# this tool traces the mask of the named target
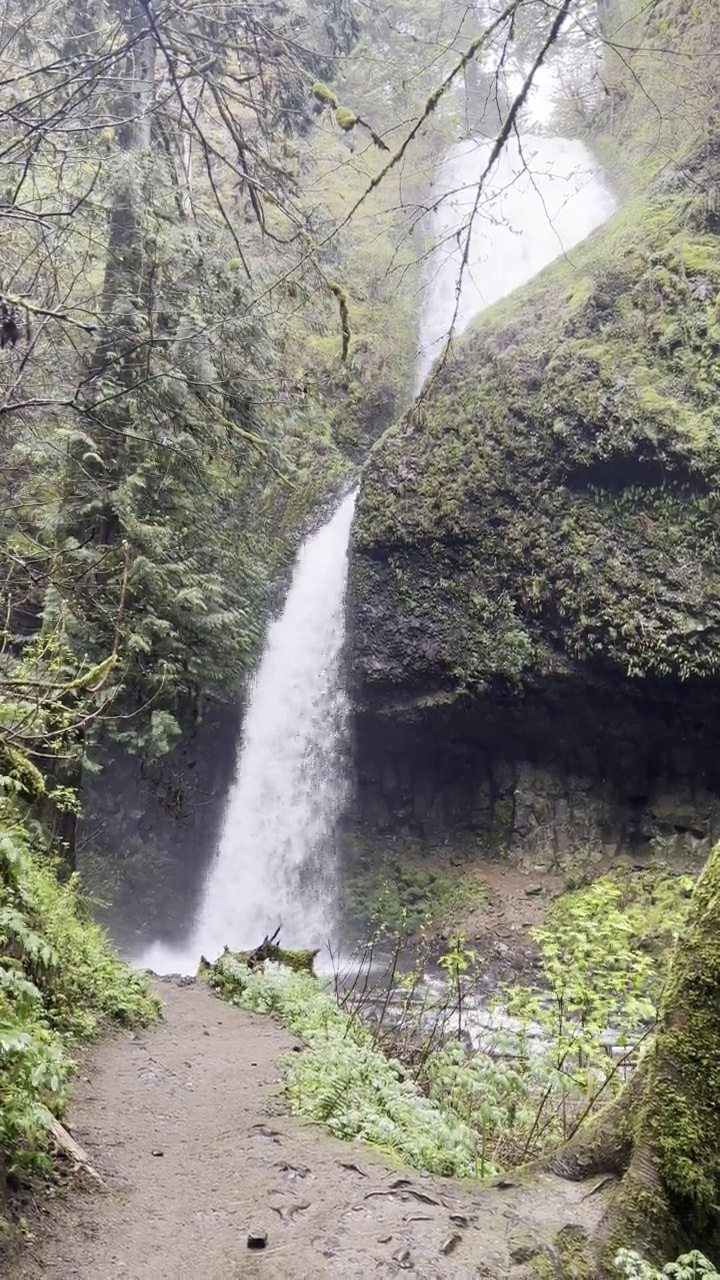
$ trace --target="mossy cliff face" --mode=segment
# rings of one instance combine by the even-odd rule
[[[414,411],[381,438],[365,469],[357,511],[351,574],[352,647],[361,788],[374,819],[416,821],[440,774],[461,793],[459,825],[468,827],[473,805],[490,816],[479,824],[507,846],[528,839],[527,826],[540,825],[539,847],[579,838],[604,849],[691,833],[704,840],[717,829],[717,731],[720,688],[720,225],[715,199],[720,173],[720,143],[706,130],[701,145],[673,160],[594,238],[479,321]],[[445,798],[437,825],[448,822]]]

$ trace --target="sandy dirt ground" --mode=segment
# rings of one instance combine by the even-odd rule
[[[165,1005],[165,1020],[148,1030],[107,1039],[85,1062],[75,1088],[67,1125],[104,1180],[102,1189],[92,1189],[85,1175],[40,1202],[30,1219],[33,1235],[10,1274],[16,1280],[226,1280],[235,1278],[390,1277],[530,1277],[528,1254],[539,1248],[552,1261],[557,1231],[571,1223],[591,1232],[602,1211],[606,1189],[546,1178],[529,1189],[511,1183],[503,1188],[471,1187],[395,1168],[365,1146],[339,1143],[317,1127],[302,1126],[285,1113],[277,1058],[299,1047],[273,1019],[250,1015],[220,1002],[202,985],[164,982],[158,985]],[[267,1246],[258,1252],[248,1248],[248,1235],[267,1233]]]

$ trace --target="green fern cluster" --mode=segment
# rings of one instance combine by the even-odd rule
[[[477,1134],[455,1114],[425,1096],[400,1062],[389,1058],[374,1047],[369,1031],[339,1008],[331,993],[313,976],[267,965],[263,971],[252,971],[227,951],[212,968],[209,984],[229,1002],[254,1011],[274,1013],[305,1042],[306,1051],[285,1061],[287,1095],[294,1115],[325,1124],[334,1135],[343,1139],[358,1139],[415,1168],[445,1176],[472,1177],[478,1174],[480,1154]]]
[[[619,1273],[629,1280],[699,1280],[720,1280],[720,1276],[714,1266],[703,1254],[696,1250],[678,1258],[676,1262],[668,1263],[660,1270],[643,1260],[636,1252],[621,1249],[615,1257],[615,1265]]]
[[[49,1128],[53,1116],[62,1114],[73,1046],[89,1038],[102,1024],[146,1022],[156,1015],[159,1006],[144,980],[116,957],[102,931],[86,914],[75,877],[63,885],[57,882],[54,863],[33,846],[33,835],[11,798],[0,796],[0,1170],[19,1180],[37,1171],[50,1171]]]

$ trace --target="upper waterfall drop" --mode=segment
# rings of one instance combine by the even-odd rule
[[[458,336],[480,312],[528,282],[555,259],[570,250],[603,224],[616,209],[616,201],[589,149],[581,141],[530,135],[509,139],[478,196],[478,184],[491,155],[491,142],[470,138],[450,148],[440,168],[434,188],[435,205],[430,219],[434,245],[428,257],[415,377],[415,394],[419,393],[432,366],[444,348],[457,309],[454,332]],[[470,219],[472,224],[467,262],[462,269],[463,253]],[[456,292],[462,268],[459,304]]]

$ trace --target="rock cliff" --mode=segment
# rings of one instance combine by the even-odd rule
[[[710,33],[708,4],[687,14],[681,0],[652,6],[651,27],[638,33],[645,50],[632,74],[645,78],[641,88],[611,82],[614,136],[601,139],[627,193],[634,168],[637,188],[611,222],[577,251],[481,318],[410,414],[384,434],[364,469],[353,544],[350,597],[359,820],[366,829],[412,835],[428,843],[454,841],[559,862],[627,850],[703,852],[720,831],[720,568],[718,564],[720,494],[720,137],[707,122],[718,63],[711,38],[701,62],[688,57]],[[660,95],[655,143],[649,142],[648,84]],[[660,22],[665,53],[651,52]]]

